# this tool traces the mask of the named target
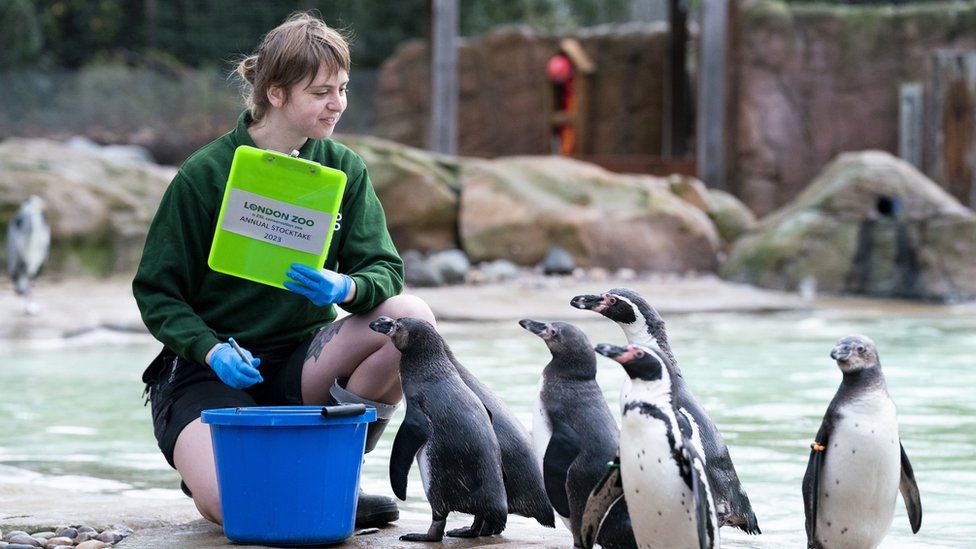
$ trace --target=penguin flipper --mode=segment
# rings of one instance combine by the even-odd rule
[[[408,406],[404,421],[399,428],[395,437],[391,453],[389,470],[391,486],[396,496],[402,500],[406,500],[407,477],[413,461],[418,451],[428,440],[430,433],[429,420],[419,411],[412,412],[413,408]]]
[[[920,493],[914,475],[913,469],[904,448],[900,442],[901,456],[901,474],[899,488],[904,501],[909,518],[913,533],[917,533],[920,529],[922,518],[922,507],[920,499]]]
[[[620,472],[619,449],[612,462],[607,464],[607,471],[591,492],[586,502],[581,519],[581,540],[583,549],[592,549],[603,522],[614,505],[624,497]]]
[[[719,528],[715,503],[713,495],[708,484],[705,461],[692,446],[688,445],[686,440],[683,453],[688,461],[691,479],[691,484],[694,503],[699,544],[699,549],[712,549],[720,546],[719,537]]]
[[[554,509],[562,516],[567,517],[571,516],[566,485],[569,469],[580,451],[580,443],[579,436],[571,426],[563,422],[552,421],[553,431],[543,459],[543,476],[546,493]]]
[[[819,489],[820,479],[824,461],[827,444],[827,430],[823,425],[818,433],[817,440],[811,446],[811,450],[806,471],[803,479],[802,488],[805,516],[805,527],[807,535],[808,547],[813,547],[815,543],[818,508]]]

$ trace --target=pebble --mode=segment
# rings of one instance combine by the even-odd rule
[[[471,264],[466,254],[462,251],[458,249],[448,249],[432,253],[428,257],[427,262],[434,270],[439,271],[444,282],[448,284],[456,284],[464,281],[466,273],[470,270]]]
[[[549,275],[565,275],[572,274],[576,266],[573,256],[564,248],[558,245],[553,245],[546,253],[541,263],[544,274]]]
[[[42,531],[31,534],[18,530],[11,531],[4,534],[0,531],[0,549],[102,549],[109,548],[134,532],[131,528],[119,525],[111,526],[100,533],[94,528],[82,525],[76,525],[55,529]]]
[[[118,533],[106,530],[101,533],[95,536],[94,535],[94,539],[109,544],[113,544],[121,540],[122,536]]]
[[[15,535],[8,536],[7,541],[12,545],[18,544],[19,545],[24,545],[30,547],[44,547],[41,543],[29,535],[25,533],[18,533]]]

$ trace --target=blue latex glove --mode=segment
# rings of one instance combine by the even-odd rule
[[[227,385],[236,389],[243,389],[264,381],[256,367],[260,365],[261,359],[253,357],[249,351],[241,349],[250,361],[253,367],[248,364],[229,343],[221,343],[210,355],[209,364],[220,379]]]
[[[287,281],[283,283],[287,289],[304,296],[318,306],[323,306],[343,302],[348,296],[352,287],[352,280],[349,276],[325,269],[317,270],[302,264],[292,263],[291,268],[285,275],[294,281]]]

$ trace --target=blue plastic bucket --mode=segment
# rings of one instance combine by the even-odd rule
[[[233,542],[284,545],[303,545],[337,543],[353,535],[360,473],[368,423],[376,420],[376,410],[360,405],[329,407],[313,406],[249,407],[207,410],[202,413],[202,422],[210,425],[220,494],[225,535]]]

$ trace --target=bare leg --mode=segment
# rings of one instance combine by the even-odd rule
[[[178,436],[174,451],[174,463],[184,482],[193,494],[194,503],[203,517],[216,524],[222,524],[222,514],[216,475],[216,470],[212,447],[212,441],[209,426],[197,419],[186,426]]]
[[[346,388],[349,392],[374,401],[390,404],[396,404],[403,398],[399,380],[399,355],[390,338],[369,329],[368,324],[380,316],[395,318],[408,317],[420,318],[435,324],[433,315],[426,303],[414,296],[400,295],[389,299],[367,313],[349,316],[332,326],[326,327],[317,334],[310,348],[302,373],[302,390],[304,403],[311,405],[326,404],[330,389],[337,378],[348,378]]]

